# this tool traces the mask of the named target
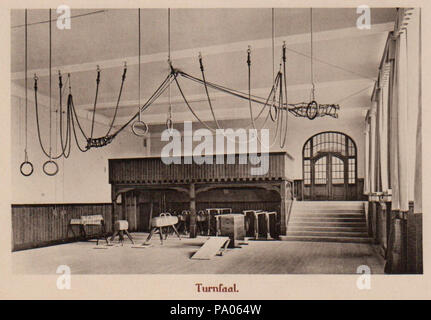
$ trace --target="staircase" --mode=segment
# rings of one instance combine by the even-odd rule
[[[370,243],[371,239],[368,234],[364,208],[364,203],[357,201],[295,201],[293,205],[287,229],[287,236],[282,237],[283,240],[297,241],[315,241],[338,242],[361,243]]]

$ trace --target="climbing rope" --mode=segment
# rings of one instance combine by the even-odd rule
[[[204,86],[207,98],[208,103],[214,120],[217,128],[220,129],[222,129],[221,128],[215,115],[214,111],[209,94],[208,88],[205,76],[201,53],[199,53],[199,60],[200,68],[202,76],[202,79]]]
[[[275,12],[273,7],[272,10],[272,32],[271,36],[272,44],[272,71],[273,87],[275,87]],[[269,112],[271,119],[273,122],[277,120],[278,114],[278,110],[276,106],[276,102],[275,91],[274,91],[271,108],[270,106],[269,111]],[[273,110],[275,110],[275,114],[273,116]]]
[[[287,86],[286,65],[286,46],[285,42],[283,42],[282,51],[283,71],[283,77],[285,100],[287,102],[279,104],[282,106],[286,105],[286,108],[279,109],[283,112],[285,112],[285,127],[284,134],[281,134],[284,140],[280,140],[280,148],[284,148],[287,139],[288,127],[288,115],[289,113],[287,107],[288,100],[287,95]]]

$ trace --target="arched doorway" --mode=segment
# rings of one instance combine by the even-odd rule
[[[332,131],[328,131],[319,133],[309,138],[303,146],[303,173],[304,191],[303,189],[304,200],[357,200],[357,150],[355,142],[348,136],[344,133]]]

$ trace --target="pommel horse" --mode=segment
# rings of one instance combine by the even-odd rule
[[[175,226],[178,222],[178,218],[177,216],[173,216],[172,217],[170,213],[162,213],[157,217],[152,218],[151,225],[152,227],[150,233],[147,238],[143,244],[143,245],[147,245],[150,240],[155,232],[158,231],[160,236],[161,244],[163,244],[163,228],[167,228],[172,227],[175,233],[181,241],[180,233],[179,235],[179,233]],[[166,232],[165,239],[166,241],[168,234],[168,232]]]

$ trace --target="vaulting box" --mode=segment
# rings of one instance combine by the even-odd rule
[[[231,240],[229,247],[235,247],[235,241],[240,240],[244,240],[245,234],[244,214],[224,214],[218,216],[220,223],[220,232],[221,236],[229,236]]]

